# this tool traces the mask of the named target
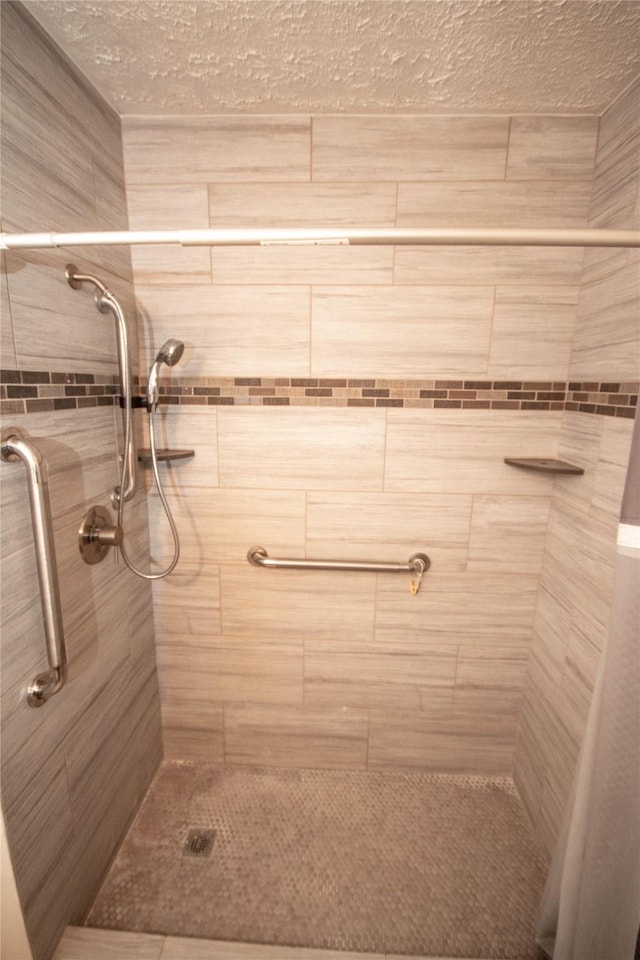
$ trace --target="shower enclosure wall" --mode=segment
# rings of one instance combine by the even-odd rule
[[[89,504],[107,501],[117,479],[114,326],[65,283],[68,251],[7,253],[3,287],[3,416],[47,443],[70,666],[67,688],[40,712],[23,707],[22,688],[42,658],[36,579],[22,478],[3,468],[3,808],[20,893],[36,957],[47,958],[66,923],[80,921],[156,767],[161,753],[153,623],[159,670],[165,756],[180,759],[329,768],[514,774],[526,805],[548,847],[553,844],[582,733],[599,649],[606,633],[617,515],[637,390],[637,251],[528,248],[132,248],[131,255],[145,362],[170,335],[185,341],[187,365],[162,381],[161,446],[193,448],[196,457],[164,467],[182,538],[182,559],[170,578],[151,588],[109,561],[89,569],[77,555],[76,526]],[[638,218],[637,91],[630,91],[599,120],[591,117],[213,117],[125,120],[123,176],[119,121],[16,3],[2,3],[4,88],[3,227],[6,231],[116,229],[135,229],[264,226],[634,226]],[[425,549],[433,563],[415,597],[402,576],[256,569],[245,560],[255,543],[273,555],[400,560]],[[128,249],[99,247],[72,253],[81,268],[105,277],[135,317]],[[553,480],[505,466],[504,456],[558,456],[585,467],[585,476]],[[147,497],[153,556],[166,556],[170,548],[156,496]],[[147,557],[144,491],[130,510],[141,557]]]
[[[638,385],[637,252],[546,248],[419,247],[179,249],[135,246],[132,254],[137,297],[154,324],[150,344],[170,334],[177,314],[192,352],[188,377],[175,379],[165,420],[167,444],[194,447],[196,458],[174,467],[185,546],[182,570],[154,592],[166,752],[169,756],[263,764],[480,773],[513,771],[546,846],[552,848],[582,735],[598,653],[606,633],[618,512]],[[395,117],[124,118],[123,139],[131,229],[313,226],[402,227],[419,226],[637,226],[637,85],[602,117]],[[394,579],[255,570],[244,563],[246,547],[259,543],[275,556],[382,558],[428,548],[433,564],[416,598]],[[585,467],[585,477],[554,479],[504,466],[503,457],[558,455]]]
[[[117,367],[114,317],[97,313],[91,296],[72,291],[65,279],[66,252],[28,252],[2,257],[2,426],[17,425],[36,442],[47,466],[69,667],[68,682],[60,693],[38,711],[26,706],[25,687],[46,664],[27,487],[22,467],[2,463],[2,805],[17,884],[35,957],[49,957],[66,924],[81,919],[158,765],[162,752],[150,587],[111,560],[87,567],[78,551],[78,529],[84,513],[92,504],[107,504],[120,475],[115,454],[122,415],[115,403]],[[119,120],[16,3],[2,3],[2,216],[5,230],[28,230],[40,220],[70,227],[82,224],[127,226]],[[129,250],[74,250],[74,259],[84,272],[100,274],[122,298],[129,317],[135,316]],[[144,482],[128,508],[133,556],[143,564],[148,554]],[[132,361],[137,372],[137,336],[132,328]]]

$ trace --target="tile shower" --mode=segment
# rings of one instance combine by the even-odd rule
[[[25,709],[21,690],[42,659],[36,584],[22,480],[3,468],[3,807],[20,895],[36,957],[49,958],[66,923],[80,924],[163,756],[169,761],[394,775],[513,776],[527,814],[547,851],[554,844],[584,728],[597,659],[607,630],[617,515],[638,390],[637,251],[536,248],[415,248],[217,249],[131,248],[74,250],[73,260],[106,279],[138,321],[141,372],[166,337],[177,333],[187,344],[184,360],[165,382],[162,445],[192,448],[196,456],[166,470],[184,547],[177,573],[151,589],[109,562],[89,570],[77,557],[76,528],[88,505],[107,501],[117,468],[113,453],[120,415],[114,403],[115,352],[112,324],[64,282],[68,251],[7,253],[2,276],[2,423],[17,424],[47,443],[63,606],[73,677],[63,697],[40,712]],[[130,228],[309,225],[414,226],[418,224],[528,226],[631,226],[638,222],[637,88],[619,100],[601,117],[231,117],[119,120],[16,5],[3,2],[3,230],[117,229]],[[403,560],[418,549],[429,553],[433,564],[417,597],[402,578],[256,570],[244,558],[254,543],[277,555]],[[158,562],[170,547],[152,491],[134,507],[136,549],[143,558],[148,528]],[[504,456],[561,456],[585,468],[585,476],[552,480],[504,466]]]

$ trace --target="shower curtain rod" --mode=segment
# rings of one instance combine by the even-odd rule
[[[216,229],[100,232],[0,234],[0,250],[99,245],[176,244],[183,246],[360,245],[494,245],[612,247],[640,247],[640,231],[624,229],[576,228],[455,228],[307,229],[292,228],[288,229]]]

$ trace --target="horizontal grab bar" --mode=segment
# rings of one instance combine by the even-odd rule
[[[406,563],[402,563],[371,561],[349,561],[270,558],[265,548],[261,546],[254,546],[248,551],[247,558],[252,565],[277,569],[338,570],[342,571],[396,573],[415,573],[420,577],[430,568],[430,559],[426,554],[418,553],[412,555]]]
[[[11,463],[21,459],[26,466],[37,569],[38,575],[49,670],[36,676],[27,692],[27,702],[32,707],[40,707],[62,688],[67,678],[67,664],[51,515],[46,466],[38,450],[18,428],[10,427],[2,430],[1,455],[3,460]]]

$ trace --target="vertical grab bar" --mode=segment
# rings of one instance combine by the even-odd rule
[[[128,333],[126,317],[118,300],[102,281],[92,275],[80,273],[76,265],[69,262],[65,269],[65,276],[72,289],[80,289],[83,282],[91,283],[96,289],[95,300],[98,311],[103,314],[110,311],[116,320],[117,350],[121,397],[123,408],[123,425],[125,437],[130,437],[123,454],[123,458],[126,464],[124,491],[117,486],[111,497],[114,508],[118,504],[121,497],[126,501],[130,500],[136,492],[137,476],[137,455],[135,447],[135,435],[132,422],[132,382],[129,358]]]
[[[27,702],[32,707],[40,707],[62,688],[67,678],[67,664],[53,533],[46,466],[39,452],[18,428],[10,427],[2,431],[1,453],[2,459],[8,462],[23,461],[26,466],[34,541],[49,670],[36,676],[27,692]]]

